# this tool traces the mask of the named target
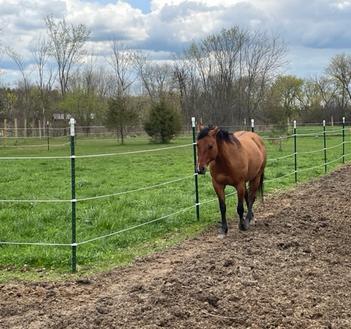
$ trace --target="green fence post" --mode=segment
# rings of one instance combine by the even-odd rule
[[[255,129],[254,123],[254,119],[251,119],[251,131],[253,132],[255,131],[254,127]]]
[[[342,120],[342,161],[344,165],[345,162],[345,117],[343,117]]]
[[[326,122],[327,121],[323,120],[323,133],[324,149],[324,163],[325,173],[327,173],[327,153],[326,136]]]
[[[193,150],[194,166],[194,170],[195,190],[195,199],[196,213],[196,217],[198,221],[200,217],[200,210],[199,206],[200,206],[199,200],[198,181],[197,163],[196,146],[196,142],[195,123],[195,117],[192,117],[192,125],[193,145]]]
[[[293,123],[293,127],[294,145],[294,169],[295,179],[295,183],[297,183],[297,178],[298,180],[297,173],[297,143],[296,126],[296,120],[294,120]]]
[[[77,254],[76,231],[76,205],[77,199],[76,201],[75,178],[75,124],[76,122],[74,118],[70,118],[70,148],[71,154],[70,158],[71,166],[71,195],[72,219],[71,223],[72,235],[71,239],[72,255],[71,264],[72,272],[76,272],[77,262]]]

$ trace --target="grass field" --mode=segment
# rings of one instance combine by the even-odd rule
[[[179,181],[152,189],[94,200],[77,202],[77,241],[81,242],[147,222],[194,205],[194,189],[192,144],[191,136],[183,135],[167,146],[150,143],[147,138],[129,138],[124,145],[118,145],[114,139],[105,139],[78,137],[76,147],[76,155],[132,152],[184,145],[188,146],[142,153],[114,155],[106,157],[80,158],[76,159],[76,183],[78,199],[134,190],[179,179]],[[194,208],[156,222],[113,236],[78,246],[78,275],[109,269],[114,266],[128,263],[137,257],[165,248],[197,233],[218,222],[220,218],[216,200],[201,205],[201,220],[196,221]],[[71,203],[0,202],[0,241],[56,243],[71,243]],[[0,200],[70,199],[70,159],[0,160],[1,173],[0,180]],[[0,282],[15,279],[36,279],[40,277],[57,279],[69,276],[71,251],[69,246],[0,245]],[[294,175],[278,178],[294,172],[294,157],[278,160],[274,158],[287,156],[293,152],[293,138],[282,138],[281,145],[279,140],[266,140],[268,155],[265,190],[269,193],[294,185]],[[310,170],[308,168],[323,164],[323,150],[308,155],[302,153],[323,149],[322,127],[303,127],[297,131],[308,136],[299,136],[297,140],[299,183],[325,173],[323,165]],[[0,157],[49,156],[69,156],[69,146],[66,138],[56,138],[51,140],[50,152],[46,148],[45,139],[14,140],[0,141]],[[328,161],[334,161],[327,166],[329,171],[341,164],[342,140],[340,127],[327,127]],[[216,199],[209,175],[199,177],[200,201]],[[235,208],[236,196],[227,198],[227,213],[229,218],[237,218]],[[346,135],[345,154],[351,153],[350,133],[347,129]],[[268,132],[262,132],[266,138],[272,135]],[[236,225],[231,225],[231,229],[237,229]],[[227,193],[234,191],[228,187]],[[351,159],[348,154],[346,161]]]

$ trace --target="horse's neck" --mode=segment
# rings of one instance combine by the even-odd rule
[[[222,141],[224,142],[219,143],[218,146],[218,162],[229,167],[233,164],[233,160],[239,160],[240,158],[240,151],[238,145],[235,143],[229,143]]]

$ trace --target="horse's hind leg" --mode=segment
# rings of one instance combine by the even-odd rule
[[[249,205],[249,201],[248,190],[245,186],[245,201],[248,209]]]
[[[246,216],[245,220],[244,217],[244,204],[243,206],[245,194],[246,189],[245,182],[244,182],[242,183],[241,183],[236,187],[237,191],[238,202],[237,207],[237,212],[239,216],[239,229],[244,231],[248,229],[249,225],[249,221]]]
[[[246,217],[247,218],[250,223],[254,217],[253,209],[253,205],[256,199],[256,194],[260,183],[261,177],[261,175],[259,175],[253,180],[249,182],[248,204],[248,211]]]
[[[227,234],[228,230],[228,227],[226,217],[226,212],[225,195],[224,190],[225,186],[220,184],[219,184],[213,180],[213,182],[212,180],[213,186],[218,197],[220,210],[221,214],[221,230],[220,234]]]

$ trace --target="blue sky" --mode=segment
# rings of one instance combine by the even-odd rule
[[[87,46],[96,56],[97,62],[102,63],[110,50],[109,42],[113,37],[122,40],[128,47],[146,50],[154,60],[165,60],[174,58],[174,54],[179,53],[188,46],[191,41],[203,38],[210,34],[235,25],[251,30],[265,31],[281,37],[288,47],[287,64],[282,72],[307,77],[322,74],[332,55],[344,52],[351,53],[351,0],[174,0],[153,0],[149,1],[133,0],[0,0],[0,44],[11,47],[21,55],[26,66],[26,71],[34,81],[31,51],[38,35],[45,35],[44,17],[51,14],[59,19],[65,16],[67,21],[75,24],[84,23],[91,31],[91,39]],[[18,72],[7,56],[3,53],[0,57],[0,81],[5,84],[18,79]]]
[[[143,12],[144,13],[149,13],[151,8],[150,7],[150,1],[136,0],[125,0],[134,7],[141,9]]]
[[[151,8],[150,5],[150,1],[142,0],[125,0],[123,1],[129,3],[132,7],[139,8],[144,14],[149,13]],[[116,1],[112,0],[83,0],[86,2],[95,2],[99,3],[103,5],[116,3]]]

